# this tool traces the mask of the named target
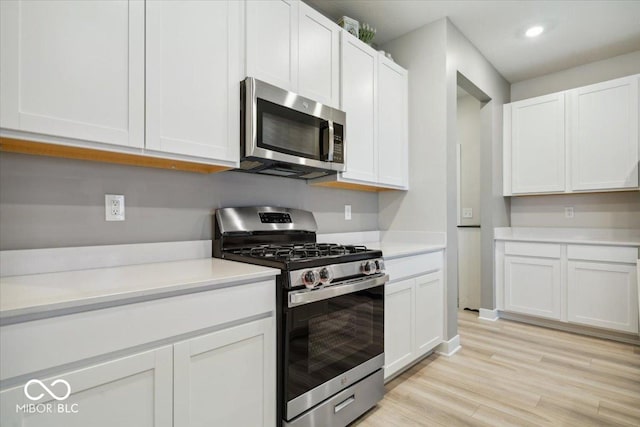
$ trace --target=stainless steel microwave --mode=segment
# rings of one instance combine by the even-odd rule
[[[295,178],[310,179],[321,177],[345,170],[345,113],[341,111],[250,77],[241,82],[241,156],[240,171]]]

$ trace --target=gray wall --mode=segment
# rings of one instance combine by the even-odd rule
[[[531,79],[513,83],[511,87],[511,102],[587,85],[634,74],[640,73],[640,50],[631,53],[614,57],[604,60],[594,62]]]
[[[5,153],[0,153],[0,246],[1,250],[207,239],[212,237],[212,213],[218,206],[275,205],[306,209],[314,212],[321,232],[378,230],[377,195],[372,193],[311,187],[303,181],[233,172],[205,175],[183,172]],[[125,194],[126,222],[106,222],[104,218],[104,196],[106,194]],[[344,204],[352,204],[352,221],[344,221]]]
[[[405,35],[380,47],[392,54],[399,64],[409,69],[409,98],[410,192],[402,194],[386,193],[379,194],[380,224],[381,230],[434,231],[447,232],[446,337],[450,339],[457,335],[457,232],[456,109],[457,72],[461,73],[493,100],[484,106],[481,113],[482,131],[482,171],[486,171],[481,180],[481,202],[483,234],[483,255],[482,307],[494,308],[492,258],[493,250],[492,227],[508,225],[508,202],[501,196],[502,182],[502,104],[508,101],[509,85],[471,43],[445,18]]]
[[[611,193],[579,194],[546,196],[513,197],[511,204],[511,226],[516,227],[567,227],[640,229],[640,192],[613,192]],[[569,219],[565,218],[564,207],[574,207],[574,218]]]
[[[382,46],[383,50],[391,53],[395,61],[409,70],[409,183],[410,191],[405,193],[391,192],[380,193],[379,202],[380,226],[382,230],[419,231],[429,231],[444,232],[446,228],[446,125],[446,57],[446,20],[442,20],[420,28]]]
[[[511,197],[511,226],[550,227],[640,228],[640,194],[636,192],[626,192],[622,193],[604,193],[518,197]],[[511,86],[511,97],[513,101],[519,100],[600,82],[633,74],[640,73],[640,50],[635,52],[580,66],[532,79],[516,83]],[[575,216],[572,220],[564,218],[564,207],[574,206]]]

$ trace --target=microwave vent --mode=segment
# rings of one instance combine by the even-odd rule
[[[324,171],[314,171],[316,172],[312,172],[305,175],[301,175],[300,178],[307,179],[312,179],[328,175],[328,173]]]

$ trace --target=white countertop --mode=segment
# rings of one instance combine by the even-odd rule
[[[640,246],[640,230],[626,229],[553,228],[513,227],[494,228],[494,240],[564,243],[618,246]]]
[[[4,321],[17,316],[40,315],[66,309],[70,312],[100,305],[115,305],[204,290],[244,283],[259,281],[279,274],[279,270],[270,268],[212,258],[206,258],[113,267],[6,277],[0,278],[0,319]]]

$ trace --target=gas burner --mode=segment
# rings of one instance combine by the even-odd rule
[[[331,243],[294,243],[290,244],[267,244],[240,248],[229,251],[234,254],[258,258],[263,258],[281,261],[291,261],[309,259],[314,259],[361,253],[368,251],[367,247],[362,245],[342,245]]]

